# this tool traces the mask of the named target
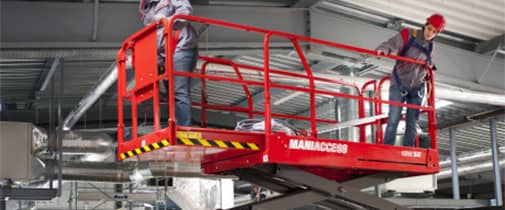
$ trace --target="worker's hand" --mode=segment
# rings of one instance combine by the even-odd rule
[[[385,53],[381,50],[377,50],[376,53],[377,56],[385,55]]]

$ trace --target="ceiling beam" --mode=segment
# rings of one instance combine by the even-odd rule
[[[58,2],[36,1],[5,1],[0,8],[0,24],[2,28],[0,34],[3,42],[85,42],[90,41],[90,35],[96,33],[96,42],[120,42],[143,27],[138,16],[138,5],[126,2],[110,3],[102,2],[99,6],[99,14],[95,22],[95,9],[94,4],[82,2]],[[193,15],[222,20],[252,26],[304,35],[308,34],[308,25],[303,23],[308,23],[307,11],[299,8],[264,8],[260,10],[254,7],[238,6],[206,6],[194,5],[193,10]],[[212,42],[263,42],[263,34],[245,32],[233,33],[220,27],[211,26],[201,37],[202,40]],[[200,24],[194,23],[196,28],[205,27]],[[23,22],[23,27],[19,27],[19,22]],[[14,19],[19,21],[9,21]]]
[[[322,0],[298,0],[298,1],[289,7],[296,8],[310,8],[315,5],[319,3]]]
[[[492,53],[496,50],[504,49],[505,47],[505,33],[487,41],[482,42],[475,48],[475,52],[488,55]]]

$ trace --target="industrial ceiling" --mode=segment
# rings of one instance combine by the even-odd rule
[[[116,53],[121,41],[141,27],[137,12],[137,1],[124,0],[66,1],[62,0],[46,1],[7,0],[0,2],[0,85],[1,117],[5,120],[17,120],[33,122],[47,127],[51,92],[55,95],[62,85],[63,94],[62,98],[53,98],[54,102],[61,99],[64,117],[68,114],[91,89],[114,62]],[[341,34],[352,29],[343,27],[335,23],[320,21],[326,17],[358,23],[370,29],[359,34],[361,43],[373,43],[378,45],[375,35],[376,30],[387,31],[392,34],[400,27],[421,27],[424,23],[425,17],[435,12],[443,13],[447,18],[447,31],[442,34],[439,41],[444,47],[441,53],[447,68],[440,71],[441,83],[454,88],[461,88],[495,94],[502,97],[505,93],[504,82],[503,38],[505,33],[505,2],[501,0],[475,1],[441,1],[437,0],[419,1],[326,0],[322,1],[296,0],[229,1],[207,0],[193,1],[195,14],[203,16],[321,38],[321,26],[339,35],[333,41],[357,38],[357,34]],[[505,144],[505,122],[503,118],[503,106],[483,104],[476,99],[475,103],[453,101],[450,105],[438,109],[439,135],[439,148],[442,155],[448,155],[448,128],[457,128],[457,153],[463,153],[489,149],[489,134],[488,117],[496,117],[499,144]],[[201,55],[220,56],[232,59],[237,62],[254,65],[262,65],[261,37],[250,35],[235,35],[216,28],[208,28],[197,24],[200,35],[200,51]],[[113,127],[115,123],[115,87],[111,87],[78,122],[77,128]],[[338,69],[355,68],[353,60],[358,57],[345,54],[338,58],[326,55],[324,50],[316,51],[317,47],[304,45],[309,55],[311,65],[321,73],[341,74]],[[275,40],[271,65],[277,68],[300,70],[302,66],[293,55],[293,48],[284,40]],[[230,86],[217,83],[210,83],[209,102],[227,104],[239,104],[244,102],[243,93]],[[273,107],[277,112],[303,115],[307,109],[304,96],[292,97],[282,106]],[[482,65],[471,66],[470,70],[460,72],[460,77],[455,79],[461,64],[450,58],[460,54],[482,61]],[[371,78],[387,75],[389,66],[380,63],[366,70]],[[198,102],[199,85],[193,85],[193,100]],[[290,94],[280,92],[272,97],[278,99]],[[328,104],[330,99],[318,98],[321,104]],[[321,115],[331,118],[333,114],[321,111]],[[228,118],[228,114],[215,114],[219,118]],[[54,73],[51,69],[59,69],[64,73]],[[262,101],[258,100],[254,105],[261,107]],[[374,48],[371,44],[363,45],[367,48]],[[253,90],[261,97],[261,90]]]

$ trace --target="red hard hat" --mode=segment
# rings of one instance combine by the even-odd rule
[[[428,18],[427,19],[427,23],[431,24],[432,25],[440,32],[442,32],[444,30],[445,24],[445,20],[443,16],[439,14],[434,14]]]

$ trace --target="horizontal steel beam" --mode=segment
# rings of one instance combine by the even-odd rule
[[[49,200],[53,199],[56,195],[57,190],[55,189],[48,189],[16,188],[0,188],[0,200],[6,199],[11,200]]]
[[[386,199],[397,204],[411,208],[418,208],[441,209],[470,209],[488,207],[494,206],[492,204],[492,200],[478,199],[462,199],[458,200],[450,199],[424,199],[414,198],[411,199],[407,198],[388,198]]]
[[[3,42],[88,42],[93,29],[94,5],[84,2],[16,1],[5,1],[0,8],[0,24],[2,28],[0,35]],[[308,22],[307,9],[303,8],[263,8],[259,11],[256,7],[238,6],[205,6],[193,5],[193,15],[201,16],[243,24],[292,33],[306,35],[308,30],[307,24],[299,24]],[[142,25],[138,15],[138,4],[125,2],[110,3],[102,2],[100,8],[96,37],[98,42],[120,42],[140,29]],[[232,33],[228,30],[216,27],[210,27],[205,31],[209,32],[201,35],[201,40],[212,42],[218,41],[235,42],[263,42],[263,37],[257,34],[244,32],[240,33]],[[205,26],[201,24],[194,24],[197,29]],[[23,27],[19,27],[19,21],[23,22]]]

